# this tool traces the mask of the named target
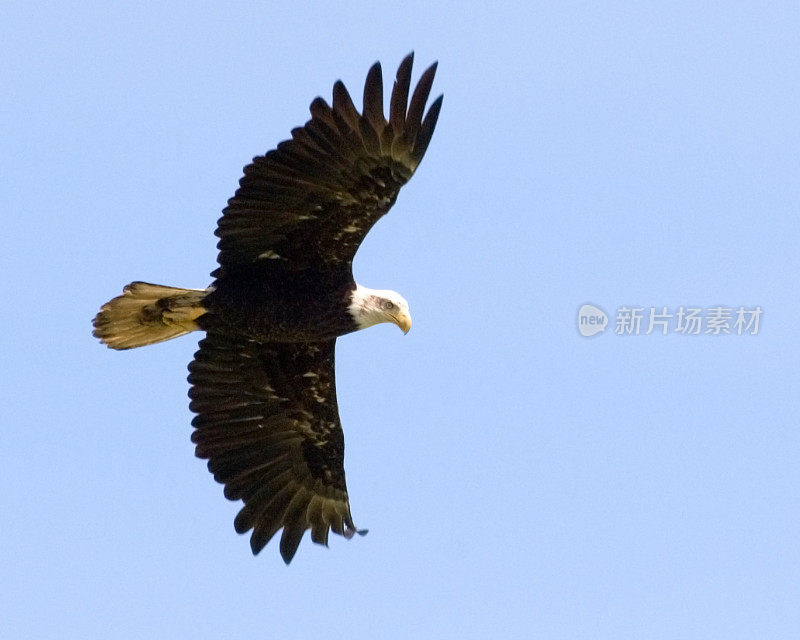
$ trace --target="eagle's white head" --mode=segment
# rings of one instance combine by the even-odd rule
[[[348,307],[350,313],[359,329],[363,329],[379,323],[390,322],[395,324],[406,333],[410,330],[412,322],[409,313],[408,302],[397,292],[389,290],[374,290],[357,284],[351,295],[351,301]]]

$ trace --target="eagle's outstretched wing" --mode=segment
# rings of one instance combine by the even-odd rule
[[[310,529],[313,542],[327,544],[329,528],[349,538],[357,531],[351,517],[343,467],[344,442],[336,400],[334,374],[334,342],[264,344],[210,330],[189,366],[191,410],[198,414],[193,421],[197,457],[209,459],[208,466],[217,481],[225,485],[224,495],[231,500],[244,500],[244,505],[233,523],[240,534],[252,529],[251,546],[254,554],[259,552],[279,529],[283,528],[279,551],[287,564],[291,561],[306,529]]]
[[[442,101],[442,95],[424,112],[436,69],[436,63],[423,73],[409,102],[410,82],[413,59],[412,53],[401,62],[391,96],[388,122],[383,113],[383,83],[380,63],[373,65],[367,76],[364,92],[363,114],[359,114],[341,80],[334,85],[332,108],[321,98],[315,98],[310,107],[312,119],[292,132],[292,137],[264,156],[257,157],[245,169],[239,188],[224,211],[217,229],[220,268],[213,275],[247,269],[257,263],[265,266],[276,260],[293,269],[349,266],[360,244],[373,224],[391,208],[401,187],[410,179],[426,151],[436,124]]]

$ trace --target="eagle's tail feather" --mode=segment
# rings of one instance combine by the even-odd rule
[[[94,330],[92,334],[111,348],[120,350],[138,347],[171,339],[199,329],[196,320],[207,311],[202,303],[209,291],[205,290],[175,288],[141,282],[134,282],[124,287],[123,294],[104,304],[93,320]]]

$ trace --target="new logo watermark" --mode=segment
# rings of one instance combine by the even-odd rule
[[[578,329],[581,334],[586,337],[590,337],[605,331],[608,323],[608,316],[603,310],[592,304],[583,304],[578,311]]]
[[[654,333],[665,335],[672,333],[683,335],[758,335],[763,311],[760,306],[748,307],[741,305],[737,307],[718,305],[709,307],[681,306],[676,308],[635,306],[636,305],[617,307],[613,333],[617,335],[648,335]],[[606,313],[595,305],[586,303],[579,308],[577,317],[578,329],[582,336],[590,337],[605,331],[609,323],[609,319]]]

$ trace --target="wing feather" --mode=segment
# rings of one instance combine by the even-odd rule
[[[305,532],[312,525],[306,520],[307,508],[313,495],[310,491],[302,489],[297,491],[286,509],[283,520],[287,523],[284,527],[280,543],[280,553],[284,559],[293,557]]]
[[[334,112],[340,114],[351,130],[356,130],[358,120],[360,116],[343,82],[340,80],[334,84],[333,91],[333,106]]]
[[[395,131],[402,131],[404,127],[406,119],[406,109],[410,87],[412,64],[413,66],[413,51],[402,61],[398,69],[390,102],[390,124]]]
[[[406,133],[412,138],[415,136],[421,124],[425,106],[430,92],[437,67],[437,63],[434,63],[425,71],[418,82],[411,99],[408,109],[406,121]]]
[[[351,518],[343,465],[344,442],[336,404],[334,372],[334,341],[315,343],[260,343],[211,328],[189,367],[191,409],[198,414],[192,422],[195,429],[192,436],[197,456],[208,460],[208,469],[223,486],[226,498],[245,502],[234,521],[236,532],[243,533],[251,530],[251,548],[256,554],[283,528],[280,550],[287,565],[291,560],[306,530],[311,529],[313,542],[326,544],[329,528],[349,538],[356,530]]]
[[[363,108],[364,116],[376,132],[380,132],[385,124],[385,119],[383,113],[383,86],[382,71],[380,63],[376,62],[370,69],[367,75],[364,91],[363,104]]]
[[[369,69],[364,87],[363,113],[359,113],[343,83],[339,80],[334,84],[331,104],[318,97],[310,105],[311,118],[304,126],[292,129],[291,138],[263,156],[256,157],[245,169],[238,190],[224,211],[217,228],[220,267],[214,276],[243,270],[271,268],[270,262],[261,259],[265,254],[282,257],[280,268],[304,269],[308,268],[349,269],[355,253],[369,230],[393,205],[400,189],[412,176],[429,145],[441,105],[441,96],[424,115],[436,69],[435,63],[423,73],[409,101],[413,52],[399,66],[391,95],[388,122],[383,111],[383,84],[381,67],[378,62]]]
[[[443,99],[443,96],[439,96],[431,106],[421,125],[419,132],[416,139],[413,151],[414,156],[420,159],[424,156],[433,134],[437,122]]]

